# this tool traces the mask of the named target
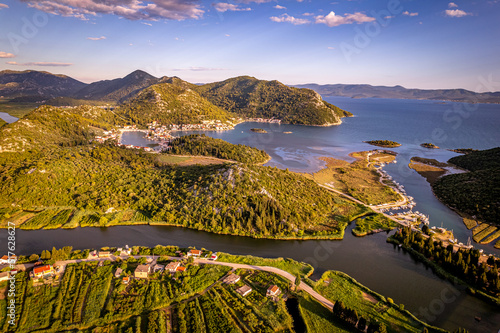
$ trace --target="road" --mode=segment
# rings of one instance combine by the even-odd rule
[[[408,226],[407,224],[383,212],[382,212],[375,208],[366,204],[355,198],[349,195],[335,189],[330,186],[326,185],[318,184],[320,186],[330,191],[334,192],[351,200],[368,208],[378,213],[382,214],[386,217],[395,222],[403,226]],[[389,206],[384,206],[386,207],[381,207],[384,208]]]
[[[200,259],[195,259],[196,263],[204,264],[208,264],[228,266],[236,269],[240,268],[241,269],[258,270],[270,272],[281,276],[290,281],[293,287],[296,277],[293,275],[283,270],[273,267],[265,266],[261,266],[242,264],[223,262],[215,261]],[[324,297],[315,291],[308,285],[302,282],[297,288],[307,293],[330,310],[332,311],[334,303]]]
[[[267,271],[281,276],[290,281],[292,286],[294,286],[296,277],[288,272],[274,267],[265,266],[261,266],[215,261],[204,259],[194,259],[194,263],[203,264],[207,264],[227,266],[237,269],[243,269]],[[324,297],[315,291],[308,285],[304,283],[300,283],[298,289],[302,290],[308,294],[330,310],[332,311],[334,303]],[[58,261],[54,264],[62,268],[58,274],[62,274],[65,270],[65,266],[72,263],[106,260],[114,261],[118,258],[125,259],[129,256],[114,257],[116,256],[111,256],[107,258],[96,258],[78,259]],[[26,270],[34,266],[31,262],[30,264],[23,264],[17,265],[17,268],[21,270]],[[186,258],[176,257],[168,257],[169,260],[181,260]],[[149,256],[132,256],[136,259],[143,257],[151,257]]]

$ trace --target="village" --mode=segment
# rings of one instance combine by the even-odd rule
[[[170,149],[169,144],[171,140],[177,138],[171,133],[182,131],[225,131],[234,129],[234,126],[242,122],[255,122],[281,124],[281,120],[273,118],[269,119],[259,118],[233,118],[233,122],[223,122],[219,120],[204,120],[199,124],[186,124],[176,125],[178,124],[162,125],[156,121],[149,123],[147,130],[142,129],[138,129],[136,125],[129,125],[113,130],[105,131],[100,135],[96,136],[92,141],[100,143],[113,142],[116,146],[123,147],[130,149],[137,149],[149,152],[159,152]],[[145,138],[149,140],[155,141],[159,144],[156,148],[133,145],[125,145],[121,143],[121,135],[127,131],[139,131],[145,133]]]
[[[116,248],[116,251],[104,250],[96,250],[90,251],[86,259],[58,261],[52,264],[45,263],[41,259],[32,264],[21,264],[17,267],[9,271],[0,273],[0,282],[8,280],[11,276],[15,276],[19,271],[31,269],[29,276],[35,286],[46,284],[58,284],[62,279],[67,265],[82,262],[98,262],[97,267],[103,266],[107,260],[112,263],[124,261],[129,258],[138,259],[139,263],[131,274],[127,274],[123,268],[117,267],[113,273],[114,278],[119,279],[123,285],[129,285],[132,280],[151,279],[154,275],[155,279],[163,275],[169,275],[173,280],[182,279],[182,275],[191,265],[208,264],[214,264],[219,255],[206,250],[191,249],[185,253],[179,250],[175,252],[176,256],[150,255],[133,255],[133,249],[127,245],[122,248]],[[234,272],[239,271],[246,272],[240,268],[234,267],[230,272],[221,279],[221,283],[228,285],[234,285],[235,291],[243,297],[248,296],[254,289],[249,285],[252,283],[242,281],[242,276]],[[282,290],[279,286],[270,282],[258,281],[266,285],[266,295],[276,301]],[[18,257],[11,257],[3,256],[0,260],[0,264],[9,264],[14,268]],[[233,264],[222,262],[219,265],[228,266],[233,266]]]

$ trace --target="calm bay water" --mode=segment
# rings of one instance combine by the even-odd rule
[[[10,115],[9,114],[4,112],[0,112],[0,119],[2,119],[8,123],[12,123],[18,120],[18,118]]]
[[[459,217],[436,199],[426,181],[406,166],[413,155],[445,161],[458,154],[445,150],[451,148],[468,148],[485,149],[500,146],[500,105],[479,104],[471,106],[459,103],[441,103],[430,101],[335,98],[325,100],[356,114],[351,118],[346,118],[341,126],[327,127],[300,126],[259,123],[242,123],[230,132],[200,132],[236,144],[245,144],[265,150],[273,158],[267,165],[303,172],[315,172],[324,165],[317,157],[330,156],[352,160],[347,155],[351,152],[375,148],[361,141],[384,139],[400,142],[403,146],[393,150],[399,153],[397,163],[385,168],[396,180],[405,186],[407,193],[416,199],[416,209],[430,216],[430,225],[442,225],[453,230],[460,241],[465,242],[470,234]],[[201,247],[238,254],[250,254],[268,257],[288,257],[311,263],[315,268],[316,276],[329,269],[344,271],[370,288],[403,304],[419,317],[441,327],[452,330],[460,326],[475,332],[496,332],[500,327],[500,311],[454,287],[449,283],[440,279],[424,266],[399,249],[385,242],[386,234],[379,234],[357,239],[347,231],[344,241],[277,241],[218,235],[172,227],[148,226],[123,226],[102,229],[96,228],[81,228],[73,230],[54,230],[18,231],[18,253],[28,254],[50,248],[71,245],[79,249],[107,246],[172,244],[172,245]],[[126,132],[121,142],[138,145],[152,143],[141,138],[142,134]],[[422,142],[431,142],[443,148],[433,150],[420,147]],[[267,134],[254,133],[249,130],[255,127],[266,129]],[[483,246],[486,252],[497,251],[491,246]],[[480,324],[474,320],[474,316],[482,317]]]

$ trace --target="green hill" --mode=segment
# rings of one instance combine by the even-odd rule
[[[303,176],[274,168],[237,163],[200,166],[176,166],[162,162],[162,156],[91,141],[97,132],[111,128],[120,116],[104,108],[85,106],[70,108],[57,108],[43,105],[19,121],[0,127],[0,225],[12,220],[21,228],[31,229],[60,227],[66,224],[72,227],[144,223],[177,225],[220,233],[273,238],[302,237],[326,237],[341,238],[345,227],[352,217],[363,213],[365,209],[331,194]],[[210,155],[253,163],[262,161],[268,155],[253,148],[233,145],[219,140],[194,136],[180,141],[176,146],[193,154]],[[180,105],[183,98],[192,99],[192,92],[167,84],[151,87],[151,91],[166,89],[171,93],[182,92],[172,99]]]
[[[322,100],[321,96],[312,90],[289,87],[277,81],[265,81],[247,76],[242,76],[219,82],[202,85],[196,88],[199,93],[217,106],[246,117],[255,118],[276,118],[285,123],[309,125],[333,125],[342,123],[340,118],[351,114]]]
[[[235,116],[222,109],[214,105],[200,95],[195,91],[181,84],[161,83],[149,87],[143,90],[135,97],[115,110],[115,113],[126,119],[125,123],[130,124],[135,124],[144,127],[153,121],[158,121],[161,125],[176,124],[198,124],[205,120],[219,120],[223,122],[229,121]]]
[[[499,225],[500,207],[500,147],[492,149],[472,152],[466,155],[451,158],[449,162],[466,169],[470,170],[470,172],[458,174],[447,175],[437,180],[433,185],[434,192],[439,199],[448,205],[458,210],[471,216],[476,216],[478,220]]]
[[[2,127],[0,133],[0,152],[19,152],[29,150],[34,150],[49,149],[55,147],[72,146],[86,144],[98,133],[113,127],[112,123],[114,122],[113,115],[101,108],[88,106],[83,106],[72,108],[58,108],[50,106],[41,106],[31,112],[21,119],[15,122]]]
[[[262,163],[270,159],[270,156],[265,152],[256,148],[243,145],[234,145],[220,139],[216,139],[203,135],[194,134],[180,137],[172,140],[170,144],[171,148],[167,153],[181,155],[193,155],[212,156],[217,158],[233,160],[238,162],[255,164]]]

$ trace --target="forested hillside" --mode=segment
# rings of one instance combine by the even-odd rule
[[[470,170],[470,172],[450,175],[445,176],[436,181],[433,185],[433,189],[437,197],[445,203],[458,210],[472,216],[476,216],[478,220],[495,224],[500,225],[500,200],[500,147],[488,150],[472,152],[466,155],[454,157],[449,162],[466,169]]]
[[[309,89],[301,89],[289,87],[277,81],[265,81],[247,76],[242,76],[218,82],[203,85],[197,88],[200,94],[219,107],[252,118],[276,118],[285,123],[309,125],[325,125],[340,124],[340,118],[353,115],[322,100],[320,95]]]
[[[222,109],[212,104],[206,99],[202,97],[195,91],[180,85],[175,85],[171,83],[161,83],[149,87],[140,92],[136,97],[119,107],[115,112],[125,120],[123,124],[135,124],[144,127],[149,123],[156,121],[163,125],[174,124],[198,124],[205,120],[219,120],[223,122],[231,120],[235,116]],[[119,118],[117,122],[121,122]]]
[[[145,223],[171,224],[215,232],[258,237],[284,238],[289,237],[326,237],[341,238],[345,227],[352,218],[365,212],[365,208],[350,203],[331,194],[303,176],[274,168],[242,164],[235,164],[181,167],[163,163],[160,155],[122,148],[111,144],[101,144],[91,141],[97,131],[112,128],[119,117],[113,113],[98,107],[81,107],[65,109],[43,106],[21,120],[0,128],[0,217],[3,227],[7,221],[14,221],[19,228],[29,229]],[[239,146],[201,136],[192,136],[185,140],[181,139],[173,146],[192,154],[207,154],[252,163],[262,162],[268,155],[254,148]]]
[[[211,156],[223,159],[227,159],[245,163],[255,164],[262,163],[271,158],[265,151],[239,144],[234,145],[220,139],[216,139],[203,135],[194,134],[180,137],[175,139],[170,142],[170,149],[165,152],[169,154],[186,155]]]

